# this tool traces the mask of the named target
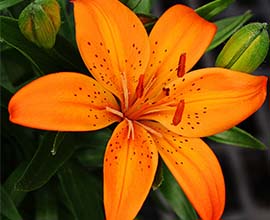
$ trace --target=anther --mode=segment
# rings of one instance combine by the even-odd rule
[[[182,53],[180,56],[178,64],[177,72],[177,76],[180,78],[184,76],[185,72],[186,55],[186,53]]]
[[[143,86],[144,82],[144,74],[141,74],[139,78],[138,84],[136,90],[136,94],[137,98],[141,98],[143,94],[144,90],[144,84]]]
[[[177,105],[175,113],[173,119],[173,125],[175,125],[175,126],[179,124],[181,122],[184,109],[185,102],[183,101],[185,100],[180,100],[180,101]]]

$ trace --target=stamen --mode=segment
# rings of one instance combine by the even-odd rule
[[[185,72],[186,55],[186,54],[187,53],[183,53],[180,55],[177,71],[177,76],[180,78],[184,76]]]
[[[121,72],[121,77],[124,96],[124,109],[125,107],[124,111],[126,111],[128,108],[129,104],[129,100],[128,87],[127,78],[125,72]]]
[[[132,121],[126,118],[125,119],[127,120],[128,124],[128,139],[129,139],[131,135],[132,140],[134,140],[134,127]]]
[[[176,109],[173,119],[173,125],[175,125],[175,126],[179,124],[181,122],[184,109],[185,102],[183,101],[185,100],[180,100],[180,101],[177,106]]]
[[[106,107],[106,111],[110,112],[122,118],[124,117],[124,114],[121,112],[112,108],[108,107]]]
[[[136,90],[136,94],[137,98],[141,98],[143,94],[144,90],[144,84],[143,86],[144,82],[144,74],[141,74],[139,78],[139,80]]]
[[[161,138],[163,137],[162,134],[151,128],[137,121],[134,122],[138,124],[139,124],[139,125],[149,132]]]

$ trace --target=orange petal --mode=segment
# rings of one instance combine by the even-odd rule
[[[197,212],[203,220],[219,220],[223,212],[225,201],[225,187],[222,172],[219,164],[215,156],[208,146],[199,138],[186,138],[169,131],[159,124],[151,122],[143,123],[160,133],[161,133],[163,137],[153,136],[155,143],[162,158],[187,196],[190,201]]]
[[[124,119],[116,128],[107,146],[104,159],[104,200],[106,216],[106,219],[111,220],[131,220],[135,218],[148,194],[152,184],[157,166],[158,160],[158,153],[151,137],[145,129],[133,122],[134,134],[134,140],[130,137],[128,140],[129,132],[128,122]]]
[[[170,90],[170,95],[166,98],[168,103],[173,102],[166,111],[159,112],[147,115],[141,118],[146,119],[154,120],[159,122],[169,129],[179,134],[190,137],[200,137],[207,136],[224,131],[234,126],[244,120],[260,108],[264,101],[266,96],[266,89],[267,77],[261,76],[254,76],[247,74],[220,68],[204,68],[206,69],[197,70],[188,74],[183,78],[178,79],[166,86]],[[172,124],[177,105],[180,100],[184,100],[185,106],[182,115],[181,122],[177,125]]]
[[[82,74],[63,72],[47,75],[37,79],[27,85],[18,91],[11,99],[9,105],[10,120],[15,123],[29,127],[48,130],[67,131],[83,131],[100,129],[109,125],[119,120],[119,117],[106,111],[106,107],[117,109],[119,109],[117,102],[111,93],[107,90],[100,86],[98,82],[91,78]]]
[[[141,22],[134,13],[119,1],[115,0],[74,0],[74,7],[77,43],[82,57],[85,63],[95,78],[106,88],[114,94],[123,102],[124,98],[123,81],[123,75],[127,82],[128,91],[130,100],[135,98],[135,91],[140,74],[144,73],[149,59],[149,44],[147,34]]]
[[[150,39],[151,55],[148,67],[146,72],[148,80],[153,75],[157,75],[157,84],[162,82],[165,83],[177,78],[177,73],[178,65],[181,54],[186,54],[185,72],[189,71],[204,53],[213,38],[216,31],[216,26],[213,24],[205,20],[195,13],[194,10],[183,5],[175,5],[165,12],[157,22],[150,34]]]

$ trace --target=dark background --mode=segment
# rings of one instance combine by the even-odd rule
[[[207,140],[206,141],[216,154],[221,164],[225,178],[226,188],[226,206],[222,220],[270,220],[270,152],[269,148],[265,151],[260,151],[220,144]],[[215,20],[223,18],[243,14],[246,10],[251,10],[254,15],[249,22],[265,22],[270,23],[270,0],[236,0],[229,8],[214,19]],[[268,146],[270,148],[270,122],[269,95],[262,108],[239,126],[249,132]],[[182,1],[162,0],[164,1],[156,1],[154,8],[154,14],[159,16],[163,12],[169,7],[178,3],[187,5],[195,9],[209,2],[209,1],[186,0]],[[218,52],[220,52],[224,44],[212,52],[208,53],[203,57],[195,68],[200,68],[214,65]],[[270,76],[270,59],[269,52],[266,61],[253,74]],[[161,216],[156,213],[157,219],[168,220],[177,219],[173,213],[169,213]],[[151,210],[151,204],[149,204],[151,220],[155,215],[154,210]]]

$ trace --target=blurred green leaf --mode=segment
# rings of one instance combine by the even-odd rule
[[[229,145],[233,145],[242,147],[255,149],[260,150],[265,150],[266,148],[266,146],[260,141],[247,132],[237,127],[236,127],[231,128],[231,129],[221,133],[208,137],[211,140],[215,141],[219,143],[224,143]]]
[[[24,0],[1,0],[0,3],[0,10],[2,10],[6,8],[10,7],[19,3],[23,1]]]
[[[102,220],[104,219],[102,197],[102,183],[96,177],[93,173],[88,172],[82,167],[74,163],[68,162],[59,170],[58,175],[60,182],[66,197],[72,208],[73,213],[76,220],[90,220],[88,219]]]
[[[75,30],[73,8],[71,1],[63,0],[58,0],[59,3],[61,7],[62,22],[59,33],[64,37],[71,42],[74,47],[76,45],[75,36]]]
[[[121,1],[125,4],[132,10],[136,13],[149,14],[150,14],[152,7],[152,0],[123,0]]]
[[[82,149],[77,152],[76,152],[75,156],[82,165],[86,167],[102,167],[103,165],[103,159],[105,151],[105,146],[98,146],[94,147],[91,147],[86,149]]]
[[[163,175],[164,179],[162,184],[159,188],[160,191],[164,197],[168,202],[174,211],[181,220],[197,220],[198,218],[195,211],[188,200],[184,193],[170,172],[166,166],[164,164],[163,169]]]
[[[226,40],[241,27],[245,23],[252,17],[252,15],[250,11],[248,11],[243,14],[243,15],[226,18],[215,22],[218,28],[217,32],[211,44],[208,48],[207,51],[209,51],[213,49],[222,43]]]
[[[50,184],[49,184],[35,192],[36,209],[36,213],[35,220],[58,220],[58,216],[57,203],[56,196],[52,190]]]
[[[152,186],[152,188],[154,191],[158,189],[162,184],[164,180],[163,173],[163,163],[161,159],[162,158],[159,158],[158,165],[155,176]]]
[[[72,136],[66,135],[66,137],[58,148],[58,152],[54,157],[51,153],[51,151],[55,137],[55,133],[47,133],[38,148],[34,156],[28,165],[24,173],[19,180],[16,185],[16,189],[24,191],[31,191],[39,188],[49,181],[49,180],[65,162],[72,154],[74,150],[74,144],[72,140]]]
[[[148,33],[150,33],[153,27],[158,19],[158,18],[152,15],[143,14],[139,13],[137,13],[137,15],[141,21],[144,25],[144,26],[146,29]]]
[[[2,86],[2,80],[1,78],[0,93],[0,97],[1,103],[0,101],[1,107],[2,107],[6,109],[8,108],[8,104],[10,99],[12,96],[12,94],[9,89],[6,88]],[[1,76],[2,78],[2,75]]]
[[[231,5],[234,1],[235,0],[216,0],[200,7],[195,10],[199,15],[207,20],[211,20],[214,17],[219,14]]]
[[[33,70],[31,63],[20,53],[16,50],[12,48],[1,52],[1,61],[0,59],[1,67],[1,77],[0,82],[1,86],[5,87],[9,92],[14,93],[20,86],[24,84],[30,80],[32,80],[36,77]]]
[[[110,129],[106,128],[95,132],[90,132],[80,133],[79,136],[79,140],[76,145],[78,149],[74,156],[75,156],[80,163],[84,166],[89,167],[102,167],[103,165],[103,159],[107,143],[112,133]]]
[[[16,183],[23,173],[27,166],[27,162],[23,162],[15,169],[7,179],[3,185],[3,186],[8,194],[9,194],[15,205],[18,206],[22,201],[26,195],[27,193],[23,191],[20,191],[15,189],[15,185]]]
[[[57,37],[55,47],[49,50],[39,48],[35,45],[26,39],[21,33],[19,29],[17,20],[13,19],[9,17],[0,16],[1,28],[5,30],[4,33],[2,30],[0,40],[1,40],[24,55],[35,67],[41,75],[42,74],[62,71],[74,71],[85,72],[87,71],[78,53],[67,40],[59,36]]]
[[[1,191],[1,208],[0,210],[1,214],[8,218],[10,220],[23,220],[18,211],[14,203],[10,197],[9,195],[4,188],[0,185]]]

